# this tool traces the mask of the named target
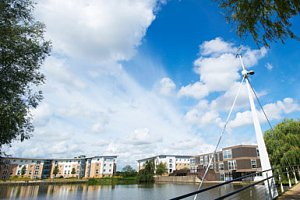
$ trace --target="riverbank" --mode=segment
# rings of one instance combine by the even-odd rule
[[[7,185],[11,186],[18,185],[37,185],[60,184],[78,184],[87,183],[88,180],[82,179],[45,179],[43,180],[14,180],[0,181],[0,185]]]
[[[138,183],[136,177],[130,177],[126,178],[120,177],[114,177],[110,178],[106,177],[108,178],[100,178],[80,179],[53,179],[33,180],[28,179],[22,180],[12,180],[0,181],[0,185],[7,185],[11,186],[20,185],[42,185],[57,184],[55,185],[61,184],[59,185],[66,184],[77,184],[98,185],[121,185],[132,184],[136,184]]]

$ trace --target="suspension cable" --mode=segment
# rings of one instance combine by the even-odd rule
[[[230,109],[230,111],[228,115],[225,123],[220,136],[218,140],[217,144],[211,158],[210,159],[207,167],[201,181],[198,188],[199,191],[201,187],[210,167],[211,163],[214,158],[214,156],[216,153],[222,138],[227,126],[234,107],[240,92],[242,86],[245,78],[243,77],[241,82],[240,83],[238,90],[238,91],[235,97],[232,105]],[[196,194],[194,198],[194,200],[196,200],[198,194]]]

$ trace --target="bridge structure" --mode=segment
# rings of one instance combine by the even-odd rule
[[[195,200],[200,199],[254,199],[268,199],[266,200],[276,199],[287,190],[293,186],[298,184],[299,189],[294,191],[300,193],[300,183],[298,183],[300,176],[300,165],[292,166],[287,159],[286,166],[277,167],[272,169],[262,132],[254,101],[254,96],[256,99],[264,115],[272,130],[272,127],[264,110],[250,82],[249,77],[255,73],[251,70],[249,71],[245,69],[241,54],[236,55],[240,60],[242,67],[242,80],[240,86],[236,95],[224,126],[218,141],[216,147],[202,178],[197,191],[191,192],[171,199],[174,200],[183,199],[187,198]],[[211,165],[212,161],[221,141],[234,107],[242,85],[245,82],[248,92],[249,101],[251,110],[254,128],[258,147],[260,154],[261,165],[262,171],[250,174],[231,180],[218,184],[202,188],[202,184],[205,180],[205,178]],[[281,199],[285,199],[284,195]]]
[[[269,199],[299,199],[300,195],[300,185],[299,181],[300,173],[300,165],[296,166],[292,166],[288,167],[276,168],[271,169],[260,172],[250,174],[228,181],[218,184],[210,185],[204,185],[207,186],[199,190],[192,192],[170,199],[170,200],[193,199],[197,194],[197,199],[214,199],[218,200],[225,199],[227,200],[232,199],[251,200]],[[266,173],[272,171],[272,176],[264,178],[258,179],[256,177],[261,177],[261,173]],[[272,185],[268,184],[272,178],[276,184]],[[274,196],[274,190],[279,192]]]

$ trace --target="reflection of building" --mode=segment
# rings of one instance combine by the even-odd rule
[[[92,177],[96,177],[113,176],[116,171],[116,160],[117,156],[98,156],[87,158],[84,156],[80,156],[70,159],[47,159],[25,158],[10,158],[12,157],[1,158],[0,165],[0,175],[1,179],[7,179],[14,176],[32,178],[30,179],[51,178],[55,178],[54,172],[56,167],[58,172],[57,171],[56,177],[68,178],[73,177],[88,178]]]
[[[227,147],[216,153],[208,171],[206,178],[206,180],[210,181],[215,180],[229,180],[245,175],[249,173],[257,172],[261,171],[261,167],[258,149],[256,145],[239,145],[237,146]],[[212,153],[207,153],[209,154],[204,154],[198,155],[194,157],[194,161],[191,167],[191,172],[197,172],[201,178],[204,174],[205,170],[208,166],[210,158],[212,157]]]
[[[142,159],[137,161],[138,163],[138,170],[139,170],[143,169],[146,162],[149,161],[154,162],[155,166],[156,166],[161,163],[167,164],[166,165],[169,174],[176,170],[184,169],[185,168],[190,169],[190,160],[192,157],[193,156],[175,155],[159,155],[153,157]]]

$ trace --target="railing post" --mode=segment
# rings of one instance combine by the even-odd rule
[[[295,184],[299,183],[298,182],[295,171],[295,168],[293,166],[293,173],[295,180]]]
[[[284,191],[281,177],[279,169],[278,171],[277,169],[279,177],[279,181],[280,185],[281,193],[284,193]]]
[[[266,171],[266,175],[267,181],[266,179],[267,182],[268,190],[267,194],[268,192],[266,199],[268,200],[272,200],[272,194],[269,182],[270,179],[268,179],[268,174]]]
[[[287,176],[289,184],[289,188],[291,188],[292,187],[291,180],[290,180],[288,168],[286,168],[287,173],[286,171],[287,175]]]

